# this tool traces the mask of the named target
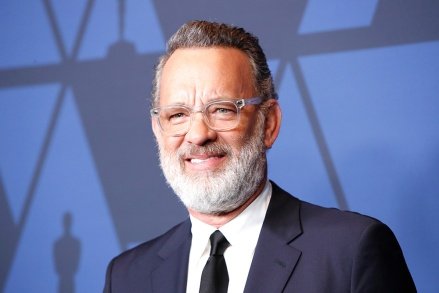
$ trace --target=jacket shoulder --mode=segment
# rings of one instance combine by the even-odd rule
[[[169,229],[168,231],[157,237],[142,243],[128,250],[123,252],[119,255],[115,257],[115,263],[119,263],[130,264],[137,262],[143,262],[147,259],[149,262],[159,255],[159,251],[166,247],[166,243],[170,240],[174,238],[176,234],[180,234],[186,232],[190,232],[190,221],[186,220]]]
[[[163,234],[151,240],[145,242],[124,252],[112,259],[107,268],[105,287],[103,292],[137,292],[139,288],[149,288],[148,278],[151,274],[170,253],[177,250],[190,240],[191,236],[190,231],[191,226],[189,218],[187,220],[175,226]],[[132,286],[134,291],[125,291]]]
[[[302,280],[306,289],[311,284],[317,288],[315,292],[346,292],[350,290],[354,292],[417,292],[407,266],[400,246],[394,234],[388,226],[375,218],[355,212],[345,211],[335,208],[324,207],[299,200],[274,184],[273,191],[273,196],[278,203],[279,208],[273,214],[281,214],[283,209],[289,207],[289,213],[297,213],[296,220],[299,224],[301,232],[299,236],[288,244],[301,251],[301,259],[295,271],[295,278]],[[321,274],[321,268],[331,268],[330,273]],[[283,221],[284,225],[292,225],[287,222]],[[302,288],[299,292],[307,291]],[[315,275],[319,278],[309,277]]]
[[[377,219],[357,212],[340,210],[341,209],[330,207],[324,207],[301,200],[297,198],[273,183],[273,195],[277,197],[277,201],[282,201],[282,207],[288,206],[292,206],[296,207],[300,222],[303,232],[309,232],[316,228],[320,234],[326,230],[330,231],[340,229],[352,232],[354,230],[359,231],[360,233],[370,225],[385,225]]]

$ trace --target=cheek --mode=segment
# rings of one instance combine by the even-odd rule
[[[232,131],[224,132],[219,132],[217,142],[221,144],[226,145],[232,149],[233,153],[238,154],[239,154],[242,148],[248,140],[245,129],[245,126],[244,128],[236,129]]]
[[[243,144],[247,141],[251,138],[252,138],[256,131],[254,130],[259,126],[258,124],[257,117],[256,112],[255,114],[250,116],[245,118],[247,119],[243,119],[241,124],[240,124],[239,128],[235,129],[239,132],[239,135],[240,139],[244,141]]]
[[[175,137],[169,136],[164,135],[161,130],[158,124],[157,120],[153,119],[151,125],[152,129],[157,142],[160,147],[166,150],[171,150],[177,148],[182,142],[184,138],[184,136]]]
[[[168,152],[175,152],[181,145],[183,141],[183,137],[175,137],[159,136],[161,137],[157,139],[161,148]]]
[[[235,153],[239,153],[242,147],[251,139],[255,132],[255,127],[257,126],[257,122],[256,115],[249,115],[245,116],[243,115],[239,124],[236,128],[230,131],[223,132],[219,132],[220,139],[225,143],[229,145],[234,149]]]

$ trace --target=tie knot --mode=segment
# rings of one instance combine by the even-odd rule
[[[210,255],[223,255],[224,252],[230,244],[222,233],[218,230],[215,231],[215,232],[211,234],[210,238],[211,248]]]

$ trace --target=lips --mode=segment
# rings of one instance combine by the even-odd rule
[[[177,155],[184,164],[186,171],[202,172],[206,172],[217,171],[222,168],[225,163],[227,159],[232,153],[230,146],[218,143],[212,143],[202,146],[197,146],[192,144],[184,145],[177,151]]]
[[[192,163],[201,163],[211,159],[216,159],[221,158],[225,156],[225,154],[194,154],[187,156],[184,158],[186,161],[190,161]]]
[[[188,168],[196,170],[209,171],[217,169],[222,163],[225,158],[226,154],[221,154],[223,153],[216,154],[212,153],[210,154],[195,154],[187,156],[184,159],[185,163]]]

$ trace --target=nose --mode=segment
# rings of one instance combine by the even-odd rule
[[[192,118],[191,125],[188,131],[185,136],[185,142],[200,146],[207,144],[209,142],[216,140],[217,132],[209,128],[204,120],[203,116],[201,112],[194,112]]]

